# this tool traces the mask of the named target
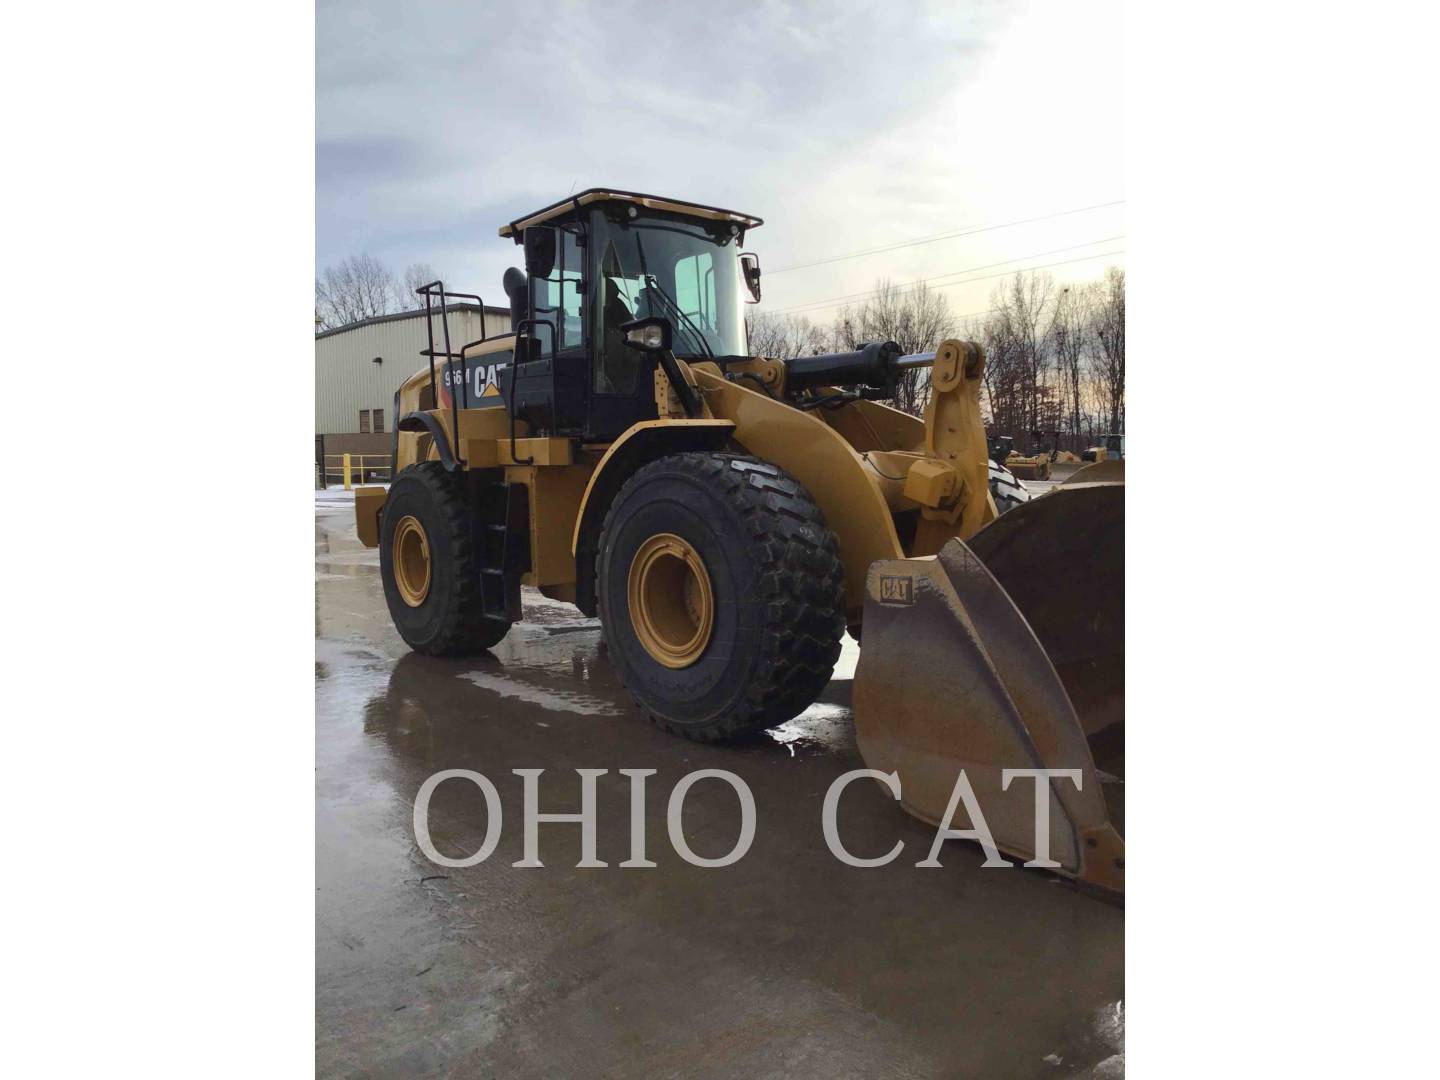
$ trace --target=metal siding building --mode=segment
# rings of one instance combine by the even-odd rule
[[[429,346],[424,310],[377,317],[315,335],[315,369],[316,435],[326,437],[327,449],[352,449],[333,437],[360,434],[362,410],[382,410],[385,446],[388,450],[388,435],[393,424],[392,408],[394,394],[405,380],[428,363],[420,353]],[[452,351],[459,352],[463,345],[481,338],[481,309],[475,304],[458,304],[451,307],[449,325]],[[483,315],[486,337],[510,331],[510,310],[486,305]],[[445,349],[439,315],[433,319],[436,350]],[[381,441],[366,438],[361,448],[370,453],[370,444]]]

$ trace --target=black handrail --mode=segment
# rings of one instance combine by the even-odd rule
[[[440,408],[434,359],[441,354],[445,357],[451,402],[452,424],[452,440],[457,461],[464,462],[459,456],[459,422],[460,398],[464,398],[464,408],[469,408],[468,393],[468,381],[465,370],[465,350],[472,345],[483,343],[487,338],[484,303],[478,294],[447,292],[442,280],[435,280],[416,289],[416,294],[424,297],[427,323],[427,349],[420,353],[429,359],[432,402],[435,408]],[[448,323],[448,302],[451,298],[475,301],[480,308],[482,337],[478,341],[467,344],[458,354],[452,351]],[[433,325],[434,301],[438,296],[444,344],[444,353],[436,353]],[[460,391],[456,394],[453,362],[460,359]]]
[[[438,394],[434,360],[434,346],[433,323],[431,313],[431,296],[426,285],[425,290],[426,319],[428,347],[422,355],[426,355],[429,359],[430,377],[430,385],[432,393],[432,407],[438,407],[440,400]]]

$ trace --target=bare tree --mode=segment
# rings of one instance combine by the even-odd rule
[[[1109,267],[1103,280],[1094,286],[1096,296],[1093,329],[1096,346],[1094,381],[1108,432],[1118,433],[1123,431],[1125,407],[1125,270],[1115,267]]]
[[[902,287],[883,279],[876,283],[873,295],[854,309],[840,308],[830,329],[835,348],[852,349],[863,343],[892,340],[907,354],[933,351],[941,341],[953,334],[956,324],[949,303],[941,293],[924,284]],[[913,369],[901,375],[893,402],[896,408],[917,415],[922,412],[929,398],[929,377],[927,369]]]
[[[1015,435],[1018,447],[1032,447],[1044,441],[1044,432],[1056,429],[1060,397],[1051,383],[1053,335],[1050,328],[1056,310],[1054,281],[1047,273],[1021,272],[992,292],[992,313],[986,321],[981,339],[987,351],[986,390],[992,424],[997,432]]]
[[[807,316],[795,314],[782,315],[753,310],[747,313],[745,322],[750,355],[777,358],[789,358],[823,353],[829,350],[828,336],[823,329],[812,324]]]
[[[1053,314],[1049,322],[1047,343],[1058,375],[1056,399],[1059,413],[1056,429],[1066,428],[1070,436],[1068,449],[1075,451],[1082,449],[1082,416],[1086,411],[1085,400],[1087,365],[1091,353],[1093,309],[1093,291],[1086,288],[1065,286],[1056,294]]]
[[[330,329],[395,311],[396,280],[388,268],[372,255],[347,256],[338,266],[327,267],[316,283],[316,308],[320,329]]]
[[[1024,396],[1024,429],[1027,434],[1027,445],[1037,450],[1029,437],[1043,429],[1042,404],[1047,398],[1046,385],[1049,369],[1049,352],[1046,346],[1050,319],[1053,315],[1054,280],[1048,273],[1031,272],[1028,277],[1018,273],[1013,280],[1008,297],[1002,303],[1002,317],[1008,321],[1017,344]]]
[[[400,310],[410,310],[424,306],[423,299],[417,295],[417,290],[426,285],[441,279],[441,276],[430,264],[421,262],[408,265],[397,285],[396,299]]]
[[[864,341],[859,318],[854,310],[848,306],[838,308],[830,326],[829,334],[832,350],[838,352],[852,350]]]
[[[853,317],[862,339],[867,341],[894,340],[906,354],[930,351],[954,329],[954,318],[947,300],[941,293],[924,284],[903,288],[888,280],[876,282],[874,294],[860,305]]]
[[[943,338],[954,336],[981,342],[987,355],[983,401],[987,424],[995,433],[1015,435],[1017,448],[1036,450],[1058,447],[1059,432],[1067,430],[1073,449],[1081,449],[1101,430],[1124,430],[1124,270],[1111,266],[1101,282],[1059,289],[1050,274],[1024,270],[996,287],[991,299],[992,311],[959,325],[943,296],[922,286],[901,288],[888,281],[878,281],[874,296],[856,308],[839,308],[830,328],[829,350],[852,349],[865,342],[891,339],[907,353],[931,352]],[[927,370],[909,373],[896,393],[895,406],[919,414],[930,396]]]

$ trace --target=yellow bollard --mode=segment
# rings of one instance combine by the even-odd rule
[[[342,455],[342,462],[343,484],[345,490],[351,490],[352,484],[351,456],[348,452]]]

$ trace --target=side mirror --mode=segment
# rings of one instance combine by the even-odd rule
[[[742,271],[746,285],[753,299],[751,302],[758,303],[761,299],[761,270],[758,255],[744,251],[739,257]]]
[[[624,322],[619,327],[626,345],[646,352],[665,352],[670,350],[672,345],[672,327],[668,320],[662,317],[651,317]]]
[[[554,268],[556,257],[556,233],[553,228],[544,226],[530,226],[523,231],[523,244],[525,252],[526,273],[532,278],[544,279],[549,277]]]

